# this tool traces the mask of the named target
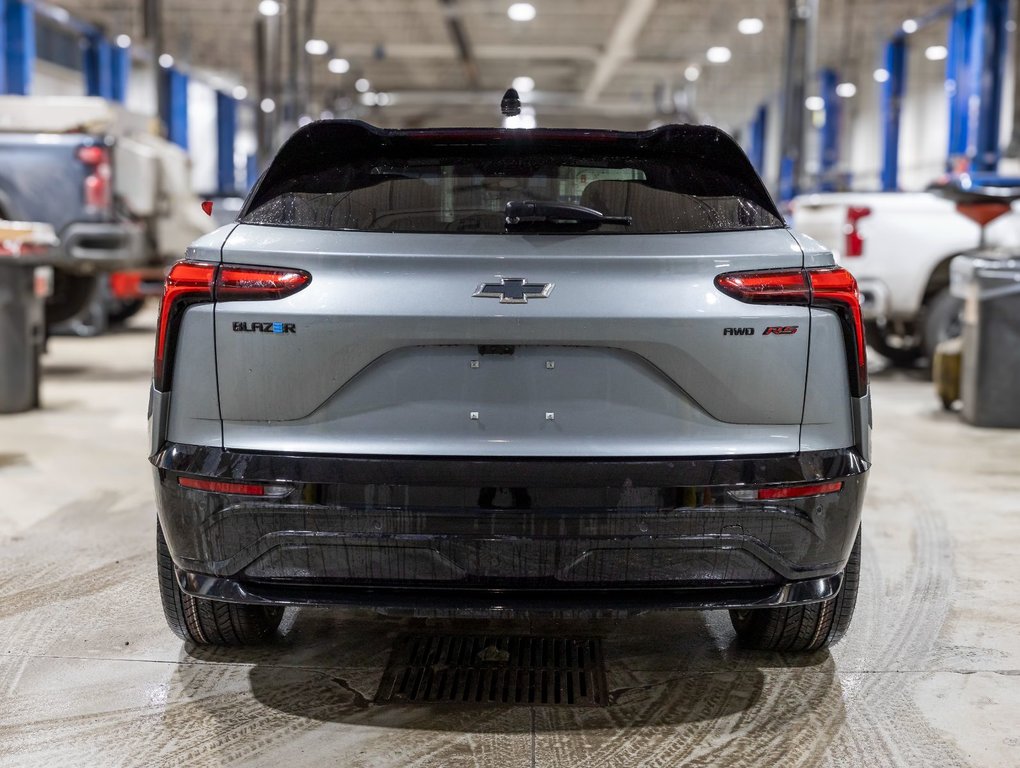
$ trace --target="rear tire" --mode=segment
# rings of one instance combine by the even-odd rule
[[[123,300],[112,300],[107,307],[107,316],[108,324],[112,326],[118,326],[123,324],[141,310],[145,303],[143,299],[125,299]]]
[[[283,608],[245,605],[222,602],[196,597],[183,592],[178,585],[172,560],[160,525],[157,522],[157,565],[160,594],[166,621],[171,630],[181,639],[198,645],[221,646],[236,646],[254,644],[265,640],[275,632],[283,617]]]
[[[73,318],[89,305],[96,291],[97,279],[94,275],[82,275],[68,272],[61,269],[54,269],[54,276],[53,295],[47,299],[46,308],[46,325],[50,328]]]
[[[876,323],[867,323],[866,328],[866,341],[872,348],[886,358],[893,367],[902,368],[915,368],[923,353],[923,349],[918,346],[901,346],[906,342],[915,340],[911,338],[895,336],[887,333],[885,329]],[[894,341],[899,341],[901,345],[897,345]]]
[[[861,559],[861,534],[859,530],[845,570],[843,583],[836,597],[821,602],[800,606],[730,611],[730,618],[742,647],[759,650],[804,652],[819,650],[840,639],[848,629],[852,618],[858,593]]]

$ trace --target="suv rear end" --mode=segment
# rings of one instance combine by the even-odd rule
[[[816,648],[841,634],[852,610],[861,504],[868,465],[868,397],[860,318],[853,281],[821,247],[789,232],[745,157],[727,136],[712,128],[677,125],[642,133],[489,130],[385,131],[340,121],[310,125],[292,136],[245,205],[238,223],[197,241],[170,275],[162,307],[151,409],[164,606],[172,629],[196,643],[254,641],[274,628],[283,604],[330,603],[412,611],[473,610],[639,611],[660,608],[730,608],[744,642],[762,647]],[[528,220],[506,211],[547,211]]]

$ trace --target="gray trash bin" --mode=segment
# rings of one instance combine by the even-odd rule
[[[955,292],[962,292],[965,297],[963,316],[963,366],[961,388],[964,419],[973,425],[988,427],[1020,427],[1020,258],[990,259],[978,257],[959,257],[953,261],[951,269]]]
[[[33,282],[34,268],[29,266],[0,263],[0,413],[13,413],[25,411],[38,407],[40,377],[39,362],[44,336],[44,310],[42,302],[35,294]]]

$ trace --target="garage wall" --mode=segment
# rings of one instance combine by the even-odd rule
[[[37,58],[34,64],[32,75],[31,89],[32,95],[47,96],[85,96],[85,90],[84,79],[81,72],[65,68]]]
[[[188,150],[191,161],[192,186],[196,191],[209,192],[217,188],[217,108],[215,91],[209,86],[191,79],[188,84],[188,122],[189,144]]]

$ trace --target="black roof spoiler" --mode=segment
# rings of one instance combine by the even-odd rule
[[[658,155],[664,159],[671,155],[681,156],[688,162],[695,160],[708,174],[721,174],[746,197],[782,221],[782,215],[745,153],[727,133],[712,125],[671,124],[639,132],[587,129],[518,129],[484,128],[382,129],[359,120],[322,120],[300,127],[286,141],[250,193],[241,212],[241,217],[290,188],[301,177],[341,165],[346,157],[364,157],[374,153],[395,154],[418,153],[425,146],[453,149],[512,148],[515,153],[526,153],[530,148],[549,150],[557,145],[604,155],[637,153]]]

